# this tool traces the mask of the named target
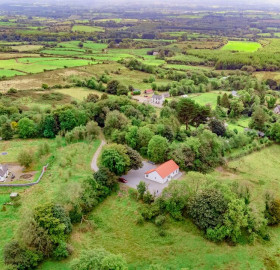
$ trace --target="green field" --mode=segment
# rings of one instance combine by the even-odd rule
[[[93,26],[81,25],[75,25],[72,27],[72,31],[77,32],[103,32],[105,31],[104,28],[100,27]]]
[[[91,90],[87,88],[74,87],[72,88],[59,89],[53,90],[56,92],[71,96],[71,97],[75,99],[75,100],[82,101],[87,98],[88,95],[91,94],[95,94],[99,96],[100,96],[104,93],[95,90]]]
[[[247,52],[254,52],[261,48],[261,44],[257,42],[253,42],[237,41],[230,41],[221,49],[224,50],[234,51]]]
[[[12,77],[16,75],[24,75],[25,73],[18,71],[6,69],[0,69],[0,77],[4,76],[8,77]]]
[[[217,97],[222,94],[219,92],[208,92],[210,93],[193,94],[188,95],[189,97],[190,98],[199,104],[204,106],[208,104],[214,109],[216,107],[217,103]]]
[[[164,68],[168,69],[181,70],[183,71],[188,70],[211,70],[211,67],[201,66],[195,66],[187,65],[171,64],[166,64],[168,65],[164,65]]]
[[[69,67],[73,67],[84,66],[90,64],[96,64],[95,61],[79,59],[57,58],[48,57],[50,58],[43,58],[35,57],[33,58],[24,58],[4,60],[0,60],[0,69],[3,69],[2,76],[6,74],[12,74],[10,69],[14,69],[20,73],[14,74],[9,76],[18,75],[22,75],[21,72],[26,73],[38,73],[42,72],[46,70],[52,70]],[[1,75],[1,70],[0,73]]]

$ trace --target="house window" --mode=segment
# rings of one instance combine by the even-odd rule
[[[146,174],[146,177],[148,177],[148,174]]]

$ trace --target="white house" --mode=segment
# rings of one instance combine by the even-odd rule
[[[231,93],[233,97],[239,97],[238,92],[236,91],[232,91]]]
[[[152,98],[151,102],[155,104],[159,104],[162,105],[165,99],[166,98],[162,95],[153,95]]]
[[[161,165],[155,169],[150,170],[146,172],[145,173],[145,178],[162,184],[173,179],[179,172],[179,167],[173,160],[169,160]]]
[[[275,115],[276,114],[280,114],[280,105],[277,105],[274,110]]]
[[[4,182],[8,176],[9,172],[8,167],[4,165],[1,165],[0,163],[0,182]]]

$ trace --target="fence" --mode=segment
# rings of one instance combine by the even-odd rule
[[[0,187],[21,187],[32,186],[38,184],[43,176],[49,164],[48,164],[44,166],[43,165],[42,171],[39,177],[38,177],[37,181],[31,183],[21,184],[0,184]]]

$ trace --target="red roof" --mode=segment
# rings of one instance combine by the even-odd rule
[[[169,175],[176,170],[180,168],[179,167],[173,160],[169,160],[161,165],[155,169],[150,170],[144,173],[147,174],[148,174],[155,171],[156,172],[163,178],[167,177]]]
[[[147,93],[153,93],[153,89],[148,89],[144,91]]]

